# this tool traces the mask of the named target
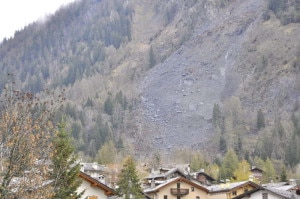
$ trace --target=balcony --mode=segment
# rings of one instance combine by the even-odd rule
[[[178,188],[180,189],[175,188],[171,188],[170,191],[172,195],[179,196],[183,196],[189,194],[189,189],[182,189]]]

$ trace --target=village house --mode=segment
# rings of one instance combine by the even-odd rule
[[[111,198],[116,195],[116,194],[115,190],[106,185],[95,178],[94,178],[87,174],[81,171],[80,172],[79,176],[82,180],[82,183],[78,189],[77,192],[79,193],[83,191],[85,192],[81,198],[84,199],[106,199]]]
[[[199,182],[204,185],[211,185],[215,180],[215,179],[211,177],[211,176],[204,172],[204,169],[202,169],[198,172],[196,172],[191,175]]]
[[[250,191],[259,187],[260,186],[251,181],[244,181],[240,182],[234,182],[232,183],[228,182],[221,184],[213,185],[208,187],[210,197],[208,198],[215,199],[232,199],[235,197]]]
[[[269,188],[259,187],[257,188],[245,193],[233,198],[234,199],[250,199],[248,198],[255,199],[293,199],[293,198],[295,199],[300,198],[300,197],[293,193],[288,191],[280,190],[273,188]]]
[[[300,180],[291,179],[287,182],[272,182],[267,184],[263,184],[262,186],[264,189],[264,190],[269,192],[269,195],[275,195],[287,198],[298,198],[300,199]]]
[[[154,182],[155,186],[157,186],[163,183],[167,180],[177,177],[182,177],[186,178],[186,174],[184,172],[177,168],[168,169],[166,168],[160,168],[160,169],[156,171],[152,170],[148,177],[145,178],[143,183],[143,187],[144,189],[148,188],[152,183],[152,187]]]
[[[103,183],[105,183],[105,176],[108,174],[107,169],[104,165],[101,165],[96,162],[92,162],[94,163],[80,163],[81,168],[80,170],[90,176],[99,180]]]
[[[192,173],[188,172],[186,173],[181,170],[177,168],[169,169],[161,168],[156,171],[152,171],[149,176],[145,178],[144,185],[144,192],[149,198],[154,199],[187,198],[216,199],[231,199],[239,195],[243,194],[259,187],[261,187],[255,183],[251,181],[247,181],[230,183],[229,182],[215,185],[211,184],[216,180],[204,172],[204,170],[200,170],[199,172]]]
[[[151,186],[143,191],[147,196],[148,198],[155,199],[177,199],[181,198],[202,199],[208,198],[208,194],[209,190],[205,187],[200,184],[195,183],[183,177],[180,176],[166,180],[162,183],[157,186],[156,187],[153,180],[152,186]]]
[[[250,170],[251,176],[249,176],[253,178],[251,179],[259,183],[262,182],[263,172],[264,171],[254,166],[252,166]]]
[[[102,183],[110,187],[115,187],[117,178],[115,168],[108,168],[104,165],[101,165],[96,162],[92,162],[94,163],[80,163],[81,167],[81,171],[98,180]]]
[[[230,183],[214,185],[211,186],[203,185],[194,179],[185,178],[180,176],[166,180],[157,186],[156,185],[153,179],[151,186],[143,191],[149,199],[178,199],[182,198],[203,199],[235,199],[236,197],[252,191],[256,189],[260,188],[260,186],[251,181],[247,181]]]

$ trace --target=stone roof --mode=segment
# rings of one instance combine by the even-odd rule
[[[159,191],[160,189],[169,184],[175,182],[182,181],[192,185],[193,186],[206,192],[209,192],[209,190],[204,186],[198,183],[193,182],[185,178],[181,177],[177,177],[175,178],[171,178],[173,179],[166,180],[162,183],[159,185],[155,187],[151,187],[144,190],[144,193],[148,193],[155,192]]]
[[[91,186],[97,187],[103,190],[104,190],[104,191],[107,196],[116,195],[116,193],[114,189],[101,182],[85,173],[81,171],[80,170],[79,176],[84,179],[91,183],[93,185]]]
[[[195,172],[196,175],[201,175],[199,174],[206,176],[207,179],[211,181],[215,181],[215,179],[207,174],[203,171],[198,171],[200,172]]]
[[[240,182],[229,183],[223,184],[213,185],[208,187],[208,188],[210,191],[211,192],[226,192],[244,185],[248,184],[248,183],[254,186],[255,187],[256,187],[260,186],[250,181],[242,181]]]
[[[183,176],[187,176],[179,169],[178,168],[174,168],[170,169],[166,169],[164,170],[168,172],[163,173],[162,174],[160,170],[156,171],[152,171],[147,178],[148,179],[164,178],[166,178],[177,172]]]
[[[263,170],[254,166],[252,166],[250,170],[249,168],[250,171],[254,171],[265,172]]]
[[[269,191],[277,195],[281,196],[285,198],[292,198],[293,193],[292,193],[288,191],[276,188],[272,187],[274,188],[266,187],[264,187],[264,189]]]
[[[95,162],[93,163],[80,163],[82,169],[80,170],[89,171],[104,171],[106,170],[106,166],[105,165],[101,165]]]

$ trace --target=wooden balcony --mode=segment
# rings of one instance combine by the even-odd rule
[[[189,194],[189,189],[183,189],[171,188],[170,191],[172,195],[179,196],[183,196]]]

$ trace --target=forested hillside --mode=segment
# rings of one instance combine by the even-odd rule
[[[106,86],[107,77],[111,75],[111,71],[122,58],[122,55],[115,56],[116,50],[120,48],[121,44],[127,44],[131,39],[131,28],[130,24],[132,16],[132,12],[131,5],[127,5],[122,1],[85,1],[83,2],[76,2],[57,11],[55,15],[51,16],[44,22],[37,22],[28,26],[24,30],[16,32],[13,39],[6,39],[2,42],[1,49],[1,71],[0,85],[2,89],[7,80],[7,74],[14,74],[14,80],[21,89],[35,93],[48,89],[54,90],[59,89],[65,89],[68,101],[65,105],[64,111],[70,122],[70,128],[74,137],[78,142],[78,150],[83,151],[92,157],[95,157],[98,150],[101,145],[112,138],[112,123],[110,119],[102,119],[102,113],[110,117],[113,113],[112,107],[112,103],[116,103],[122,113],[128,108],[125,94],[124,97],[121,90],[111,91]],[[94,89],[87,84],[93,80]],[[120,125],[119,121],[115,121],[114,125]],[[85,81],[87,85],[82,85]]]
[[[300,161],[300,39],[300,0],[205,0],[201,1],[187,0],[180,1],[160,0],[86,0],[77,1],[59,10],[44,21],[38,21],[15,33],[13,38],[4,39],[0,46],[0,93],[11,78],[11,73],[18,89],[38,94],[44,90],[63,91],[66,99],[62,112],[56,115],[56,120],[67,119],[67,128],[73,135],[78,153],[86,160],[95,160],[104,164],[116,161],[125,154],[132,154],[144,161],[155,161],[161,157],[180,162],[195,161],[192,154],[200,152],[209,162],[218,162],[229,151],[233,150],[239,157],[253,163],[258,159],[265,161],[269,160],[289,168],[294,172]]]

